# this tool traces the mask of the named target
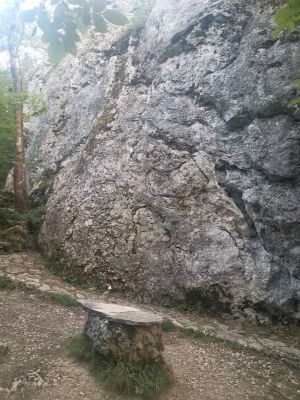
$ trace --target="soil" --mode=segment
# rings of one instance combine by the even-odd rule
[[[56,305],[41,297],[38,292],[27,290],[0,291],[0,313],[1,317],[0,334],[0,341],[7,343],[9,347],[9,355],[0,358],[0,400],[72,400],[76,399],[91,400],[122,400],[126,398],[110,392],[108,388],[95,381],[84,365],[77,363],[70,358],[67,351],[67,343],[70,338],[82,332],[86,315],[81,308]],[[161,396],[161,400],[240,400],[244,399],[263,400],[283,399],[300,400],[300,371],[284,364],[278,360],[245,350],[232,350],[222,343],[210,343],[205,340],[189,338],[180,332],[165,333],[165,359],[174,371],[175,383],[169,391]],[[41,387],[32,387],[12,393],[8,393],[15,379],[31,371],[37,371],[43,380]]]
[[[55,304],[45,296],[45,292],[60,293],[67,293],[75,298],[91,298],[129,304],[129,299],[102,295],[92,288],[74,287],[47,269],[40,255],[35,252],[0,255],[0,276],[6,276],[18,283],[19,290],[0,290],[0,400],[126,400],[124,396],[113,393],[91,375],[85,365],[77,363],[69,356],[67,349],[68,340],[82,333],[86,316],[81,307],[69,307]],[[157,305],[143,306],[158,313],[165,318],[175,319],[183,329],[164,334],[165,349],[164,356],[168,364],[172,368],[175,380],[169,391],[160,396],[161,400],[300,400],[299,328],[293,327],[259,329],[252,325],[243,326],[237,321],[219,321],[213,318],[180,312]],[[191,328],[196,330],[216,329],[216,334],[229,336],[229,341],[216,341],[203,335],[196,339],[185,334]],[[19,378],[28,377],[31,373],[38,378],[34,385],[19,386],[12,392]],[[249,350],[247,343],[254,343],[256,349],[263,348],[263,352]],[[3,355],[3,348],[8,345],[8,355]],[[236,346],[239,342],[246,345],[247,349]]]

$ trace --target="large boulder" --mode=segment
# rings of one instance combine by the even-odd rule
[[[179,301],[187,297],[207,303],[214,302],[224,309],[252,308],[300,319],[300,144],[300,132],[297,112],[287,104],[296,94],[291,82],[299,76],[299,32],[284,34],[279,41],[272,38],[272,15],[274,11],[268,2],[213,0],[157,0],[142,27],[121,31],[113,29],[101,38],[92,33],[83,44],[83,49],[77,58],[67,57],[58,67],[45,66],[31,81],[31,91],[44,95],[49,111],[27,124],[29,142],[27,150],[30,172],[29,181],[33,194],[50,172],[54,177],[48,199],[40,240],[48,254],[64,264],[80,269],[115,288],[123,288],[144,299],[169,297]],[[119,1],[129,11],[132,3]]]

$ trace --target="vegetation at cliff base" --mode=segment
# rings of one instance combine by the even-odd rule
[[[8,94],[12,89],[12,83],[10,75],[8,71],[0,71],[0,189],[4,186],[8,173],[13,166],[14,162],[14,152],[16,132],[15,120],[14,115],[14,111],[12,105],[9,100]]]
[[[276,27],[273,33],[273,37],[278,38],[281,33],[285,30],[292,32],[296,30],[300,25],[300,0],[288,0],[286,4],[281,8],[277,10],[274,16],[274,22],[276,23]],[[300,97],[293,99],[289,104],[290,107],[296,106],[300,104]],[[293,80],[292,84],[296,89],[300,90],[300,79],[298,79],[294,81]]]

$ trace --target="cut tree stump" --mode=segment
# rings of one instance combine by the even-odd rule
[[[121,359],[125,358],[134,364],[139,364],[147,362],[164,362],[162,354],[163,350],[162,327],[162,318],[157,315],[134,307],[117,304],[106,303],[90,300],[77,300],[88,313],[87,320],[85,326],[85,333],[90,339],[96,351],[107,358]]]

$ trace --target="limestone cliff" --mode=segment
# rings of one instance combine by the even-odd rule
[[[284,35],[278,42],[272,38],[272,9],[268,1],[230,0],[157,0],[141,27],[123,31],[113,30],[102,38],[95,35],[87,38],[78,57],[68,57],[57,67],[43,67],[31,82],[31,91],[44,95],[49,111],[27,125],[28,143],[27,156],[32,194],[49,174],[54,178],[40,237],[46,252],[63,263],[82,270],[98,279],[130,291],[142,298],[163,298],[182,299],[187,296],[221,303],[224,308],[243,309],[250,307],[300,318],[300,142],[299,115],[286,105],[296,94],[290,83],[300,75],[300,59],[299,32]],[[123,8],[133,11],[133,1],[118,1]]]

